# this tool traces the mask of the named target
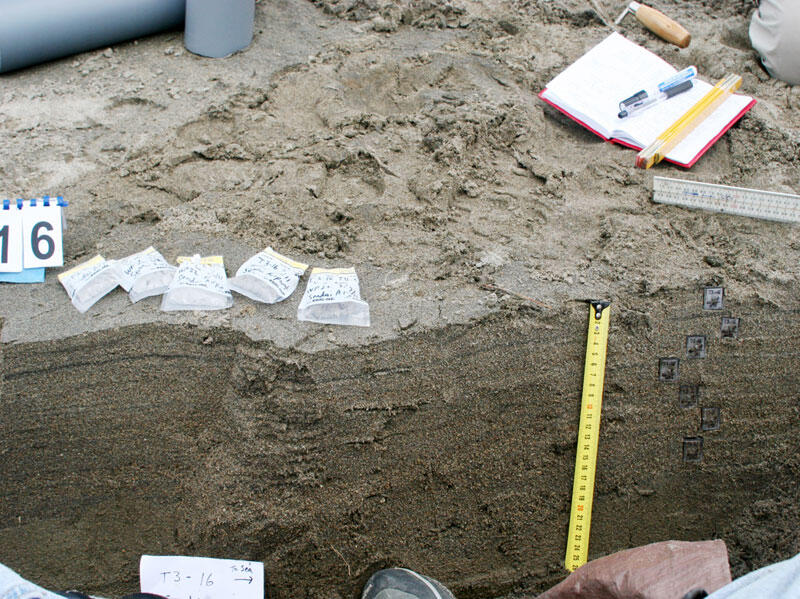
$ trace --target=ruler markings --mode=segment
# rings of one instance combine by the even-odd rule
[[[590,308],[579,429],[573,486],[570,520],[565,561],[565,566],[570,572],[584,564],[588,558],[588,548],[599,436],[599,417],[601,409],[606,358],[609,316],[609,302],[599,301],[590,301]]]
[[[717,212],[789,223],[800,223],[800,196],[791,194],[684,180],[655,176],[653,182],[653,201],[660,203],[690,208],[697,208]]]

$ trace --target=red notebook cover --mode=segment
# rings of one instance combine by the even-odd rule
[[[749,110],[757,103],[754,98],[724,127],[719,132],[715,137],[694,156],[690,162],[685,164],[666,158],[664,160],[685,168],[691,168],[703,154]],[[538,94],[539,98],[557,110],[603,139],[607,141],[619,144],[639,151],[643,149],[632,144],[613,138],[607,138],[565,110],[543,97],[546,88]]]

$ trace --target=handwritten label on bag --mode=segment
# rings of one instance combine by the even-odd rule
[[[312,269],[304,295],[298,307],[298,319],[325,324],[349,325],[370,327],[369,307],[367,302],[361,300],[359,282],[353,267],[330,269],[316,268]]]
[[[238,270],[235,277],[229,279],[229,287],[233,290],[259,302],[274,303],[285,300],[294,292],[300,279],[308,265],[290,259],[276,252],[268,247],[246,261]]]
[[[180,556],[157,556],[143,555],[140,561],[140,576],[141,592],[158,594],[170,599],[264,599],[264,578],[263,563],[250,561]]]
[[[72,301],[73,305],[82,313],[87,311],[91,306],[117,286],[117,279],[113,269],[113,261],[106,261],[100,254],[92,259],[58,275],[59,279]]]
[[[222,257],[218,256],[201,257],[197,255],[190,257],[178,257],[179,267],[168,287],[161,304],[161,310],[165,311],[182,310],[215,310],[228,308],[233,305],[233,299],[230,291]]]
[[[353,268],[328,269],[315,268],[309,281],[303,300],[310,304],[337,302],[349,300],[361,300],[358,278]]]
[[[118,261],[115,265],[115,269],[121,285],[126,291],[130,291],[139,278],[156,272],[163,271],[175,272],[176,268],[168,263],[163,257],[154,247],[151,246],[144,250]]]
[[[199,257],[181,257],[177,259],[179,267],[170,288],[182,287],[207,289],[222,295],[230,295],[223,263],[221,256]]]
[[[277,253],[272,248],[268,248],[249,259],[237,272],[237,276],[249,275],[266,280],[278,291],[280,299],[284,299],[290,295],[297,286],[299,278],[307,268],[307,264],[299,263]]]

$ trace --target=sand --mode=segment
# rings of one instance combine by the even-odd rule
[[[694,34],[687,50],[669,46],[627,16],[619,31],[681,69],[693,63],[710,82],[733,70],[743,75],[742,91],[759,101],[689,172],[664,163],[651,171],[633,169],[634,151],[604,142],[536,98],[547,82],[611,31],[592,5],[615,18],[622,4],[573,0],[384,2],[279,0],[257,4],[255,41],[246,51],[216,61],[185,52],[179,31],[115,45],[1,77],[0,164],[5,198],[61,194],[70,202],[64,252],[67,267],[94,256],[120,258],[153,244],[169,259],[194,254],[222,254],[229,274],[263,246],[318,267],[355,266],[373,319],[370,328],[324,326],[296,321],[304,281],[288,301],[268,307],[236,295],[234,308],[220,312],[162,313],[157,297],[131,305],[124,292],[115,291],[82,316],[71,306],[52,269],[43,285],[0,287],[3,383],[0,410],[0,560],[41,584],[114,595],[136,590],[141,553],[198,554],[264,560],[270,597],[353,597],[376,566],[401,564],[434,575],[464,597],[531,596],[561,579],[585,340],[586,297],[610,297],[613,308],[591,557],[668,538],[726,540],[735,575],[800,552],[797,506],[798,265],[800,234],[795,226],[668,207],[651,202],[653,174],[786,192],[800,193],[800,90],[769,79],[746,39],[751,3],[741,0],[653,2]],[[682,460],[682,437],[704,435],[704,460],[689,465]],[[680,380],[669,384],[657,379],[659,357],[681,358]],[[725,287],[725,311],[702,310],[705,286]],[[687,335],[707,335],[708,358],[686,359]],[[701,407],[721,408],[721,429],[701,431]],[[720,316],[742,318],[737,339],[720,338]],[[702,389],[696,407],[679,406],[681,383]]]

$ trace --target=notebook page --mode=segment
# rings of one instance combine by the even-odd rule
[[[665,157],[680,164],[689,164],[707,144],[729,125],[734,118],[738,115],[754,100],[750,97],[743,95],[732,95],[718,108],[710,115],[675,148]]]
[[[659,57],[618,34],[614,33],[590,50],[551,81],[542,96],[590,124],[597,124],[599,132],[610,138],[623,122],[617,117],[620,101],[644,88],[654,86],[678,71]],[[666,119],[656,126],[659,134],[673,122]]]
[[[692,89],[633,115],[620,121],[619,128],[624,130],[630,138],[630,140],[643,147],[648,145],[653,141],[668,127],[676,121],[696,103],[713,87],[709,84],[695,77]],[[654,111],[658,111],[659,119],[653,118]]]
[[[624,128],[631,142],[640,147],[646,147],[651,143],[668,127],[676,121],[706,94],[712,89],[712,85],[695,78],[693,88],[686,92],[632,116],[625,120]],[[752,98],[735,94],[729,98],[709,116],[677,146],[666,157],[684,165],[690,163],[697,154],[748,105]],[[652,118],[653,111],[658,111],[658,118]]]

